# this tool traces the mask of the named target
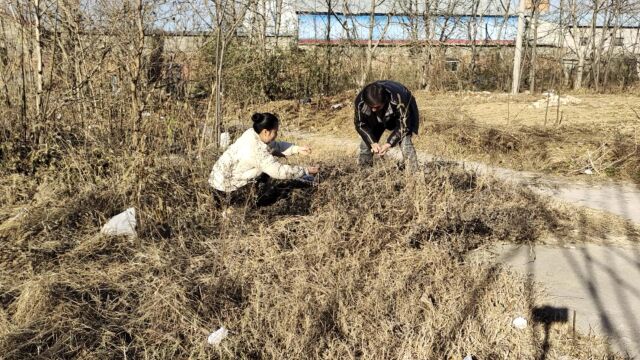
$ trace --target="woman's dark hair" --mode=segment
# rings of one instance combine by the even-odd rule
[[[255,113],[252,115],[253,127],[254,131],[259,134],[265,129],[270,131],[274,129],[278,128],[279,123],[279,119],[274,114],[270,113]]]
[[[371,106],[382,105],[386,105],[389,101],[389,94],[383,86],[377,83],[372,83],[367,85],[363,90],[364,99],[367,105]]]

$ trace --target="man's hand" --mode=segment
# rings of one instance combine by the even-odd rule
[[[379,154],[380,150],[381,150],[381,146],[377,143],[373,143],[372,145],[371,143],[371,149],[374,154]]]
[[[307,173],[311,175],[314,175],[318,173],[319,171],[319,167],[317,166],[310,166],[306,168]]]
[[[299,146],[298,149],[298,153],[305,156],[310,155],[312,151],[310,147],[304,146]]]
[[[391,147],[392,146],[388,143],[386,143],[380,147],[379,155],[381,156],[385,155],[385,154]]]

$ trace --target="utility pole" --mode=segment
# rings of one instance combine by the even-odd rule
[[[332,7],[332,0],[327,0],[327,20],[326,47],[326,74],[324,90],[326,96],[330,93],[331,81],[332,54],[331,37],[331,19],[333,10]]]
[[[517,95],[519,92],[521,70],[522,48],[523,39],[524,31],[524,25],[525,0],[519,0],[518,15],[518,25],[517,32],[516,45],[514,57],[512,91],[512,95]]]

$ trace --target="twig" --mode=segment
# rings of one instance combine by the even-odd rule
[[[592,170],[596,171],[596,173],[601,174],[600,172],[595,166],[591,158],[591,156],[588,157]]]
[[[508,94],[508,98],[507,117],[507,125],[510,125],[510,104],[511,94]]]
[[[545,128],[547,126],[548,114],[550,99],[551,95],[549,94],[548,93],[547,98],[545,114],[544,124]],[[558,102],[559,104],[559,100],[558,98]]]
[[[638,121],[640,121],[640,114],[632,107],[630,107],[631,109],[635,114]]]
[[[636,151],[635,151],[631,153],[608,164],[609,165],[604,166],[603,171],[604,171],[630,158],[636,154]]]
[[[556,115],[556,126],[559,126],[561,122],[560,113],[561,102],[560,99],[560,94],[558,91],[558,101]]]

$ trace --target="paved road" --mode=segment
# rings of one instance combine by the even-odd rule
[[[610,182],[599,184],[589,184],[558,177],[554,177],[538,173],[518,171],[503,168],[493,167],[474,162],[459,162],[466,167],[476,170],[481,173],[492,174],[500,178],[521,183],[537,191],[566,202],[614,214],[630,220],[635,223],[640,224],[640,187],[632,183]],[[426,155],[425,158],[433,158]]]
[[[548,305],[561,309],[568,309],[569,317],[568,321],[572,321],[573,311],[576,311],[576,326],[584,334],[595,333],[609,337],[613,350],[621,353],[640,358],[640,246],[628,247],[605,246],[589,244],[566,247],[536,246],[531,249],[527,246],[518,247],[510,244],[502,244],[494,247],[491,251],[494,260],[511,265],[515,269],[531,275],[535,281],[543,284],[548,294],[544,304],[536,304],[536,306]]]

